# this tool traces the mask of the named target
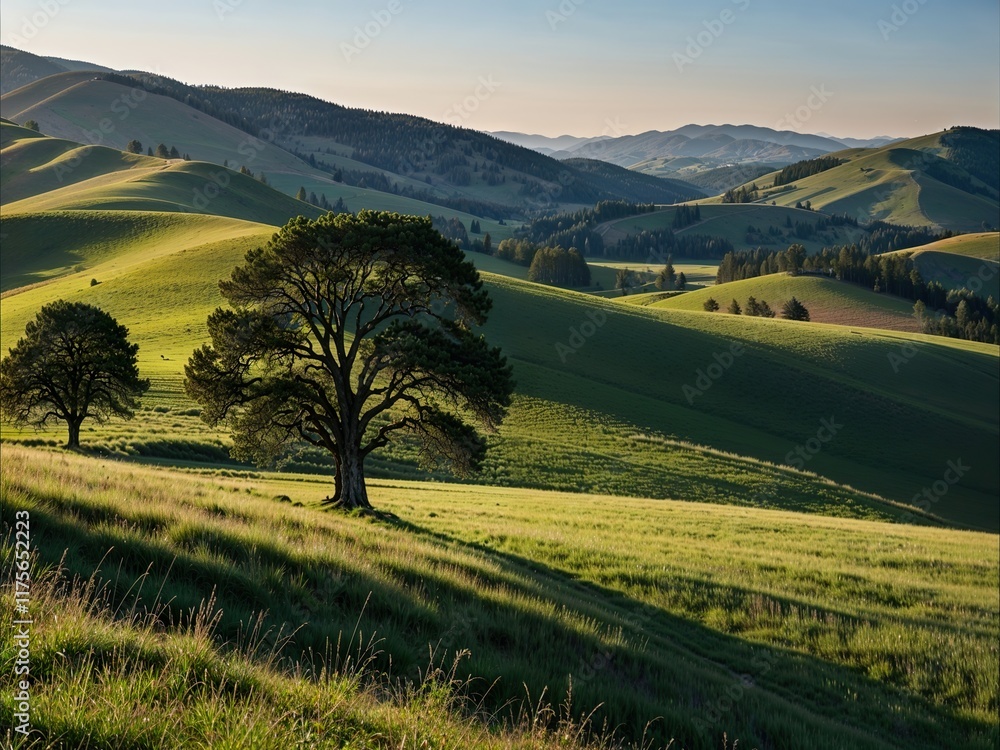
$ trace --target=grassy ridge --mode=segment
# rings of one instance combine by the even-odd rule
[[[993,261],[1000,262],[1000,233],[979,233],[960,235],[934,242],[911,251],[898,251],[901,252],[915,252],[936,251]]]
[[[513,359],[521,397],[498,441],[487,479],[505,484],[692,499],[716,496],[722,501],[780,507],[810,507],[822,512],[895,517],[899,511],[847,489],[828,493],[806,480],[784,484],[765,462],[789,463],[788,454],[815,436],[823,420],[833,417],[845,427],[840,435],[799,467],[904,504],[941,477],[949,460],[961,459],[975,468],[931,512],[953,521],[995,529],[998,523],[996,502],[997,388],[996,348],[915,335],[867,332],[860,336],[845,329],[625,306],[487,274],[495,306],[486,334]],[[270,230],[263,226],[260,233],[178,250],[120,267],[113,260],[6,298],[0,329],[3,346],[9,346],[41,305],[54,298],[88,301],[108,310],[126,325],[140,345],[140,368],[155,380],[150,404],[172,410],[151,436],[152,423],[110,426],[89,436],[105,446],[168,441],[174,414],[193,408],[181,392],[182,363],[205,338],[205,315],[221,302],[217,285],[250,247],[263,241]],[[703,394],[689,395],[699,378],[733,342],[744,342],[747,353]],[[706,473],[707,454],[695,446],[707,446],[757,461],[750,467]],[[415,458],[403,448],[386,471],[416,477]],[[895,372],[890,357],[915,340],[918,353]],[[583,340],[573,337],[594,316],[605,321]],[[54,429],[40,439],[61,438]],[[220,438],[204,433],[210,447]],[[885,456],[887,441],[898,450]],[[933,423],[935,441],[926,432]],[[646,435],[652,444],[634,440]]]
[[[813,207],[829,213],[846,214],[862,219],[876,219],[904,225],[933,226],[967,232],[981,232],[984,223],[995,227],[1000,221],[1000,209],[996,199],[973,194],[944,183],[928,174],[927,156],[941,169],[965,175],[965,170],[937,158],[947,156],[939,133],[891,144],[878,149],[852,149],[831,155],[847,160],[844,164],[774,190],[761,190],[761,200],[773,201],[779,206],[791,206],[811,200]],[[757,178],[756,183],[761,188],[771,183],[774,174]],[[978,187],[985,187],[978,179],[970,178]]]
[[[291,198],[303,186],[308,193],[324,194],[332,204],[342,197],[352,211],[367,208],[411,214],[456,217],[468,227],[477,216],[400,196],[334,182],[330,175],[314,169],[280,148],[261,143],[254,147],[255,158],[243,157],[234,134],[204,157],[216,163],[180,162],[129,154],[104,146],[82,146],[75,141],[48,137],[15,125],[3,124],[0,128],[2,174],[0,184],[5,214],[66,209],[157,211],[189,211],[234,217],[279,226],[295,215],[319,216],[319,209]],[[278,195],[253,179],[218,166],[226,161],[235,171],[241,161],[249,161],[256,174],[264,171],[270,185],[279,191]],[[495,242],[510,236],[513,226],[488,219],[478,219],[485,233],[489,231]],[[279,154],[305,168],[300,169],[284,164],[271,171],[264,157]],[[216,197],[216,186],[225,187]],[[250,137],[234,130],[244,140]]]
[[[203,245],[251,236],[258,242],[266,242],[274,228],[260,224],[222,217],[161,212],[107,211],[48,211],[50,212],[6,215],[0,220],[5,243],[3,260],[4,268],[0,286],[4,291],[52,279],[73,272],[81,274],[75,283],[90,281],[85,272],[98,273],[102,282],[134,265]]]
[[[342,674],[315,680],[325,653],[334,667],[360,643],[377,640],[371,669],[416,681],[432,647],[445,665],[462,648],[472,651],[458,671],[477,678],[465,688],[488,708],[541,693],[562,701],[571,680],[576,711],[603,704],[594,717],[637,737],[654,716],[653,739],[685,748],[718,748],[724,731],[743,746],[837,748],[991,747],[997,740],[997,569],[993,536],[717,506],[418,483],[374,482],[373,500],[394,514],[381,520],[332,515],[311,510],[327,488],[308,479],[262,474],[245,477],[192,475],[5,446],[2,457],[5,529],[17,510],[29,509],[38,565],[53,565],[64,557],[68,572],[90,577],[99,563],[114,608],[141,612],[157,599],[164,605],[156,632],[110,622],[105,612],[82,613],[67,602],[46,601],[33,630],[34,723],[42,738],[89,739],[91,747],[110,747],[116,723],[110,705],[140,708],[149,725],[116,721],[135,748],[172,728],[178,740],[197,737],[215,716],[217,737],[244,724],[325,747],[366,737],[377,747],[414,747],[430,736],[433,746],[462,746],[461,732],[475,731],[431,700],[372,701]],[[216,585],[214,638],[203,626],[187,637],[183,626]],[[270,613],[254,660],[232,652],[264,609]],[[301,681],[289,683],[272,653],[294,658],[313,649]],[[12,698],[4,690],[0,710],[9,718]],[[193,702],[200,710],[177,711],[180,701]],[[198,687],[181,689],[196,674]],[[285,494],[292,506],[270,499]]]
[[[97,177],[5,205],[5,215],[66,210],[113,210],[122,211],[189,212],[234,218],[280,226],[295,216],[304,215],[315,218],[323,213],[320,209],[277,192],[250,177],[203,162],[172,161],[147,168],[135,168]],[[61,157],[70,165],[73,151]]]
[[[912,314],[912,303],[900,298],[885,296],[857,286],[825,277],[811,276],[792,277],[785,274],[773,274],[711,287],[652,303],[655,308],[694,311],[701,311],[705,302],[710,298],[715,299],[724,311],[732,299],[737,299],[743,306],[750,295],[761,301],[767,301],[772,309],[780,315],[781,305],[794,296],[809,310],[811,322],[915,332],[921,329]]]

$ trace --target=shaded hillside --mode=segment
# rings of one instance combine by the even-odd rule
[[[258,213],[252,203],[230,204],[227,211],[241,218],[280,224],[296,211],[310,215],[320,209],[291,199],[302,187],[309,198],[323,196],[330,207],[342,200],[350,211],[368,208],[418,215],[442,215],[462,221],[468,228],[475,219],[498,241],[509,234],[510,227],[466,213],[397,195],[341,184],[279,147],[267,147],[249,157],[239,149],[250,136],[166,97],[150,96],[141,109],[103,139],[107,145],[124,145],[135,135],[170,138],[170,127],[181,141],[191,139],[194,158],[225,163],[226,157],[243,158],[281,194],[259,191],[264,185],[252,188],[260,196],[269,196],[257,202]],[[146,180],[129,183],[150,170],[168,168],[178,172],[197,162],[179,162],[127,153],[104,146],[84,146],[70,138],[53,138],[8,123],[0,127],[0,166],[0,195],[7,204],[58,189],[59,193],[44,198],[47,207],[79,208],[84,189],[97,201],[87,207],[127,208],[126,204],[109,202],[111,198],[143,195],[144,199],[161,197]],[[110,93],[117,97],[122,87],[94,79],[87,73],[81,82],[78,73],[68,73],[46,78],[3,98],[4,102],[40,97],[57,90],[47,101],[60,103],[54,108],[33,107],[45,130],[87,136],[77,119],[63,116],[92,102],[91,87],[112,87]],[[166,203],[139,205],[140,210],[190,210],[221,213],[225,201],[212,209],[204,203],[233,172],[204,162],[194,170],[205,179],[199,184],[190,184],[189,194],[173,192]],[[122,182],[124,192],[118,196],[106,189],[110,182]],[[239,174],[239,183],[249,190],[253,181]],[[18,206],[16,210],[35,210],[37,206]],[[62,84],[67,81],[78,81],[66,89]]]
[[[0,94],[5,94],[41,78],[59,73],[66,72],[67,68],[44,58],[0,44]]]
[[[636,203],[648,203],[669,204],[676,203],[680,200],[693,200],[704,197],[708,194],[695,185],[679,180],[652,176],[639,173],[599,160],[591,159],[574,158],[561,162],[566,165],[596,181],[607,193],[618,195],[624,200]],[[678,195],[687,197],[678,199]]]
[[[211,86],[194,87],[161,77],[138,73],[132,75],[159,94],[167,95],[258,137],[265,131],[278,134],[279,142],[300,135],[326,138],[350,150],[350,158],[401,175],[433,181],[437,177],[458,188],[468,185],[477,173],[486,184],[512,181],[520,186],[518,191],[519,205],[528,208],[560,202],[594,204],[597,200],[619,198],[593,179],[546,156],[483,133],[408,115],[347,108],[308,95],[263,88],[230,89]],[[651,195],[642,195],[637,200],[659,200]],[[122,81],[118,76],[106,75],[107,80]],[[675,201],[684,197],[678,192]]]

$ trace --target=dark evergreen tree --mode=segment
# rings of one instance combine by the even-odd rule
[[[810,317],[809,313],[805,306],[793,296],[792,298],[784,303],[782,310],[782,316],[786,319],[800,321],[809,321]]]

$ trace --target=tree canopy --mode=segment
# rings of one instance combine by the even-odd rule
[[[0,365],[0,405],[5,420],[18,424],[42,427],[51,420],[66,421],[69,432],[67,447],[79,447],[81,424],[89,417],[100,423],[112,417],[130,419],[139,403],[138,398],[149,388],[149,380],[140,379],[136,359],[139,346],[128,342],[128,330],[107,313],[96,307],[84,303],[59,300],[43,307],[34,320],[27,324],[24,336]]]
[[[218,308],[207,320],[212,343],[194,352],[186,368],[186,391],[204,407],[202,418],[211,425],[225,424],[233,433],[235,456],[264,465],[281,459],[298,442],[328,451],[335,461],[335,492],[328,502],[345,508],[370,507],[362,468],[366,457],[406,433],[419,439],[423,460],[464,475],[480,468],[487,444],[477,428],[495,429],[504,418],[513,387],[512,370],[498,348],[492,348],[471,327],[485,323],[492,303],[474,267],[461,251],[432,227],[431,219],[362,210],[359,214],[329,214],[314,221],[301,216],[291,221],[263,248],[255,249],[220,287],[232,309]]]

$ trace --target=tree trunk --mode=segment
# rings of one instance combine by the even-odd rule
[[[332,501],[332,505],[345,509],[371,509],[372,507],[368,499],[364,475],[363,458],[358,446],[343,447],[336,461],[337,467],[335,478],[335,492]]]
[[[82,419],[71,418],[68,422],[69,437],[68,438],[67,448],[74,449],[78,449],[80,446],[80,430],[82,422]]]

